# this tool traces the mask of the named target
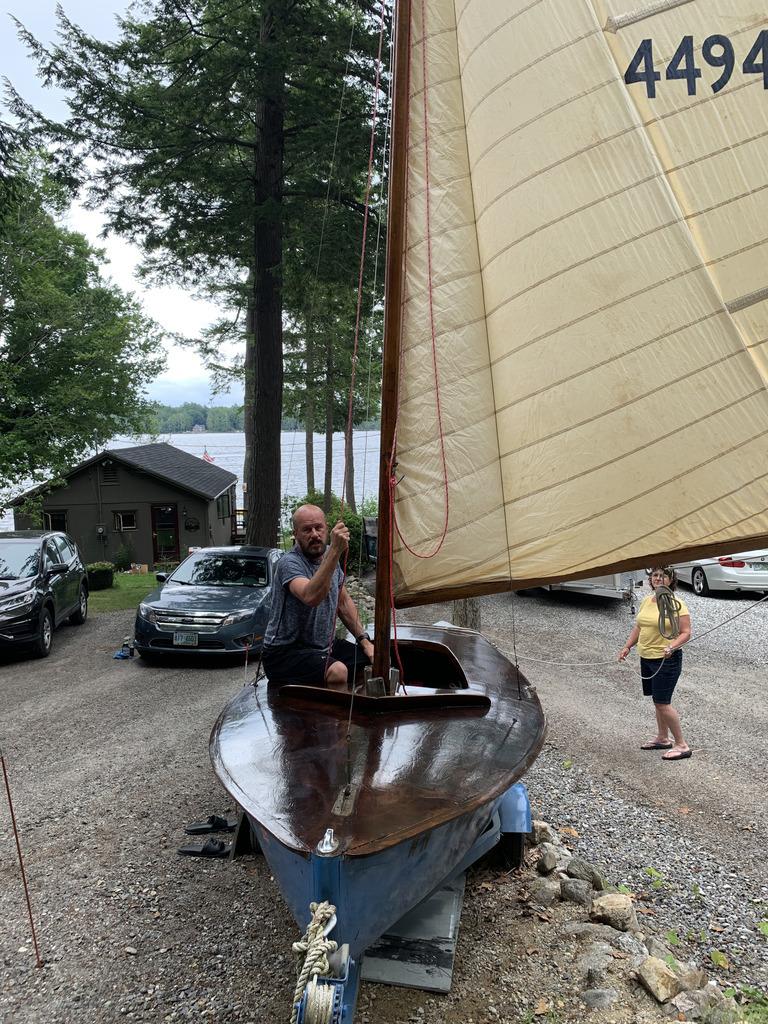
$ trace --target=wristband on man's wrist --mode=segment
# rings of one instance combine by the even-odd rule
[[[356,642],[359,646],[363,640],[367,640],[368,642],[372,642],[370,636],[367,632],[363,632],[356,637]]]

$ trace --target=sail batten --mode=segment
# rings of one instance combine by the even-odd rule
[[[766,25],[745,0],[733,0],[724,18],[712,0],[629,10],[617,0],[552,0],[500,5],[492,0],[433,0],[413,7],[404,300],[395,503],[394,577],[397,604],[414,604],[644,565],[653,557],[745,549],[768,534],[766,476],[768,457],[768,92],[747,56]],[[730,79],[724,86],[720,45],[725,33],[735,55]],[[702,73],[685,81],[693,62]],[[414,556],[437,547],[434,559]],[[448,482],[448,523],[442,495]]]

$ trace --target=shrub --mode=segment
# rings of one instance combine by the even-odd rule
[[[113,586],[114,578],[114,567],[112,563],[106,562],[96,562],[87,565],[88,584],[91,591],[108,589]]]
[[[363,528],[363,516],[375,516],[377,512],[377,503],[375,499],[369,498],[358,504],[358,512],[352,512],[347,504],[341,510],[341,501],[338,496],[332,494],[330,511],[326,513],[326,520],[330,531],[341,517],[350,532],[350,545],[347,569],[349,574],[356,576],[361,565],[363,569],[367,567],[368,561],[363,550],[362,564],[360,560]],[[282,535],[287,544],[291,544],[291,515],[302,504],[313,504],[323,508],[324,497],[321,492],[311,492],[302,497],[286,496],[282,499]]]
[[[118,549],[114,559],[114,567],[116,571],[128,571],[135,560],[135,553],[133,547],[130,542],[124,542]]]
[[[154,567],[154,571],[169,574],[173,572],[177,568],[180,563],[177,561],[163,561],[161,562],[157,562]]]

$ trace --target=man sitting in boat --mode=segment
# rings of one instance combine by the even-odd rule
[[[323,511],[314,505],[303,505],[296,510],[292,518],[294,547],[277,561],[272,587],[272,607],[263,645],[263,665],[270,683],[316,685],[342,690],[350,688],[357,670],[371,662],[373,645],[360,620],[357,609],[344,584],[344,576],[340,563],[349,548],[349,531],[342,521],[334,525],[328,545],[328,528]],[[335,639],[336,614],[355,638],[356,643]]]

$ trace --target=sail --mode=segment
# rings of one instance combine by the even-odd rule
[[[405,270],[395,498],[394,581],[397,604],[424,603],[432,597],[480,593],[706,553],[758,546],[768,537],[768,16],[746,0],[521,0],[414,0],[411,29]]]

